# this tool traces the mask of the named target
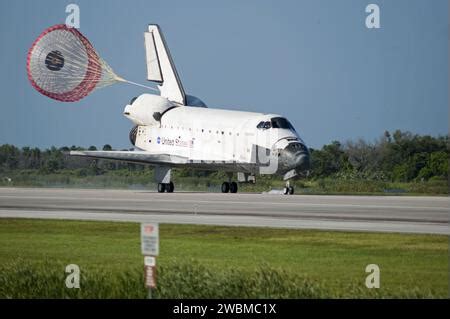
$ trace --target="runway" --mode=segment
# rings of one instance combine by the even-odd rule
[[[240,226],[251,226],[348,231],[393,232],[450,235],[449,221],[450,197],[360,196],[283,195],[261,194],[169,193],[162,194],[141,190],[102,190],[80,189],[26,188],[0,188],[0,217],[39,218],[146,222]]]

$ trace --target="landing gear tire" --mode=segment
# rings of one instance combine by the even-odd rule
[[[230,192],[233,193],[237,193],[238,189],[238,186],[236,182],[231,182],[230,185]]]
[[[174,184],[175,183],[171,182],[165,185],[167,186],[165,187],[167,192],[169,193],[173,193],[174,189]]]
[[[157,189],[158,193],[164,193],[166,189],[166,184],[162,183],[158,183],[158,185]]]
[[[292,186],[287,186],[283,188],[283,194],[286,195],[293,195],[294,193],[294,187]]]
[[[289,186],[288,189],[288,193],[289,195],[293,195],[294,193],[294,187],[293,186]]]
[[[222,194],[223,193],[228,193],[230,190],[230,183],[226,182],[224,182],[221,187]]]

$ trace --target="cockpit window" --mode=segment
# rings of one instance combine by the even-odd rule
[[[132,105],[137,98],[138,97],[133,97],[130,102],[130,105]]]
[[[286,118],[280,117],[276,117],[271,119],[271,123],[273,128],[288,129],[295,131],[295,129],[292,125]]]
[[[277,117],[273,118],[269,121],[262,121],[258,123],[257,128],[260,129],[267,129],[274,128],[285,129],[289,129],[295,131],[295,129],[292,125],[286,118],[280,117]]]
[[[268,129],[272,127],[271,122],[267,121],[261,121],[257,126],[258,129]]]

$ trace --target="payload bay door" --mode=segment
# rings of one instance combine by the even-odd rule
[[[255,138],[255,134],[253,129],[251,126],[251,121],[247,119],[243,124],[239,126],[234,129],[235,134],[234,134],[234,152],[235,156],[234,160],[239,161],[237,162],[251,163],[252,157],[252,147],[254,143]]]

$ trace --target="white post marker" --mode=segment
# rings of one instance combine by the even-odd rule
[[[151,293],[151,289],[156,288],[156,267],[154,266],[145,266],[145,286],[150,289],[149,293]]]
[[[144,265],[147,266],[153,267],[156,266],[156,258],[152,256],[145,256],[144,259]]]
[[[145,286],[150,290],[149,292],[149,296],[151,299],[151,289],[156,288],[156,258],[152,256],[145,256],[144,258],[145,274]]]
[[[156,223],[141,223],[141,250],[144,257],[145,281],[145,285],[149,290],[149,299],[153,298],[152,297],[152,289],[156,288],[156,257],[159,253],[159,225]]]

